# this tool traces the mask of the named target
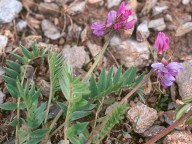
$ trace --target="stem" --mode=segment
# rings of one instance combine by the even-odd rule
[[[63,112],[63,110],[61,109],[52,122],[49,128],[49,131],[51,131],[55,124],[58,120],[62,114]]]
[[[138,89],[140,88],[151,75],[153,71],[151,70],[143,79],[139,84],[134,87],[136,88],[133,88],[121,101],[117,104],[120,105],[126,102],[128,98],[130,98],[137,90]],[[95,131],[92,131],[92,132],[89,136],[87,141],[86,144],[91,144],[92,140],[94,135],[101,130],[108,120],[108,118],[110,115],[115,109],[114,107],[111,112],[111,113],[109,113],[107,117]]]
[[[181,119],[176,121],[171,125],[162,131],[157,135],[145,143],[146,144],[151,144],[155,143],[155,142],[163,137],[169,133],[176,127],[185,121],[188,117],[192,115],[192,110],[191,110],[186,114],[181,118]]]
[[[51,81],[50,88],[50,93],[47,107],[45,117],[44,124],[48,123],[47,122],[49,111],[51,102],[53,95],[52,83]]]
[[[19,131],[20,117],[20,104],[21,98],[22,97],[18,96],[17,107],[17,117],[18,123],[16,127],[16,138],[15,143],[17,144],[21,143],[19,141]],[[25,68],[24,71],[24,73],[22,79],[21,84],[23,84],[25,76],[27,69],[27,65],[23,68]]]
[[[19,129],[19,123],[20,111],[20,107],[19,109],[20,105],[20,101],[21,99],[22,98],[18,97],[17,106],[17,117],[18,123],[16,127],[16,144],[19,144],[19,131],[18,133]]]
[[[104,54],[104,53],[106,50],[108,46],[112,36],[112,32],[110,32],[108,40],[106,41],[103,47],[103,48],[98,55],[95,61],[91,67],[88,72],[83,79],[83,81],[86,81],[90,76],[93,71],[98,64],[100,60]]]
[[[63,124],[62,124],[55,130],[50,134],[49,138],[50,138],[58,132],[65,124],[64,122]]]

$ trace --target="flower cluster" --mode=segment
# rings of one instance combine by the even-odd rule
[[[153,69],[157,74],[157,75],[160,80],[161,85],[166,88],[167,87],[171,86],[175,80],[175,78],[180,70],[183,70],[183,68],[180,64],[176,62],[170,62],[169,64],[167,60],[163,58],[161,62],[162,63],[155,63],[151,65]],[[155,43],[154,47],[158,50],[158,54],[162,54],[163,52],[169,48],[169,39],[163,32],[159,32],[157,37]]]
[[[115,31],[122,30],[127,30],[133,28],[134,25],[136,21],[137,20],[133,19],[129,21],[129,16],[133,15],[132,14],[132,10],[128,8],[128,4],[125,4],[123,1],[117,11],[112,10],[112,11],[109,12],[105,23],[95,22],[92,24],[91,29],[93,30],[93,34],[95,34],[97,36],[101,36],[105,35],[106,31],[109,29],[114,29]]]
[[[163,87],[167,87],[172,85],[175,80],[175,76],[177,76],[179,71],[179,70],[183,70],[182,66],[178,63],[176,62],[172,62],[168,63],[167,60],[166,60],[163,58],[161,63],[156,63],[152,64],[152,68],[157,72],[157,75],[160,80],[160,82]]]

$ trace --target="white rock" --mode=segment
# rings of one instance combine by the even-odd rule
[[[146,130],[151,126],[152,126],[155,120],[157,120],[158,117],[157,112],[155,109],[151,108],[146,105],[145,105],[140,102],[139,102],[133,107],[129,109],[127,113],[127,117],[134,126],[134,131],[137,133],[142,133]]]
[[[68,45],[66,45],[62,51],[63,56],[64,54],[65,62],[71,64],[72,64],[73,67],[76,67],[81,68],[82,67],[84,63],[86,63],[88,59],[88,55],[85,50],[85,47],[83,46],[73,46],[72,48]]]
[[[141,43],[136,41],[132,39],[128,39],[124,41],[119,38],[118,36],[115,36],[111,39],[110,44],[111,46],[115,48],[115,54],[114,54],[116,58],[120,60],[120,63],[126,66],[127,67],[131,67],[131,66],[135,67],[140,66],[138,67],[142,67],[146,65],[149,59],[150,52],[149,51],[150,44],[146,41]]]
[[[60,144],[65,144],[64,141],[65,140],[61,140],[57,143]],[[67,140],[67,144],[69,144],[69,140]]]
[[[174,21],[173,20],[172,16],[168,14],[166,14],[165,19],[165,21],[170,22]]]
[[[157,15],[163,12],[163,11],[168,9],[168,6],[157,6],[153,8],[153,16]]]
[[[179,91],[181,97],[184,98],[188,96],[191,96],[192,94],[192,60],[188,61],[187,61],[183,63],[182,64],[182,65],[184,69],[184,70],[179,72],[178,76],[176,77],[176,81],[178,85]]]
[[[0,104],[2,104],[4,100],[6,95],[1,91],[0,92]]]
[[[99,46],[90,42],[89,40],[86,44],[86,45],[88,48],[92,56],[95,57],[97,54],[98,56],[98,54],[101,50],[101,46]]]
[[[69,11],[68,12],[72,15],[78,14],[83,12],[85,8],[86,2],[84,1],[80,2],[77,2],[73,5],[71,7]]]
[[[18,32],[24,31],[22,30],[25,29],[27,26],[27,22],[23,20],[21,20],[17,23],[16,28]]]
[[[191,0],[182,0],[182,4],[184,5],[188,5],[190,1]]]
[[[2,52],[2,48],[3,50],[6,46],[8,41],[8,38],[6,36],[2,35],[0,35],[0,54]]]
[[[0,0],[0,24],[3,23],[10,23],[17,15],[22,9],[22,3],[20,1],[16,0]]]
[[[44,19],[41,24],[41,26],[45,36],[53,40],[54,40],[58,39],[64,35],[65,34],[61,34],[55,25],[51,22],[45,19]]]
[[[108,9],[109,9],[115,6],[119,6],[119,5],[121,1],[122,0],[107,0],[107,5]]]
[[[176,31],[176,36],[182,36],[190,32],[191,30],[192,32],[192,22],[188,22],[184,24],[179,26]]]
[[[145,4],[141,12],[143,16],[144,15],[147,15],[150,11],[155,5],[157,2],[157,0],[146,0]]]
[[[160,18],[153,20],[149,21],[148,27],[153,29],[157,31],[161,31],[165,30],[166,26],[164,20],[164,18]]]
[[[136,35],[137,41],[141,41],[140,42],[144,41],[149,37],[150,33],[148,27],[147,21],[145,21],[140,24],[139,25],[137,28]]]

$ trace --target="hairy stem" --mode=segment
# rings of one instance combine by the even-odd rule
[[[108,46],[112,36],[112,32],[110,32],[108,40],[106,41],[102,49],[96,58],[95,62],[93,64],[89,70],[88,72],[83,79],[83,81],[85,81],[89,78],[93,71],[96,67],[98,64],[100,60],[104,54]]]
[[[50,132],[51,131],[55,124],[58,120],[62,114],[63,112],[62,108],[53,120],[49,128]]]
[[[21,98],[22,97],[18,96],[17,105],[17,117],[18,123],[16,127],[16,139],[15,143],[17,144],[21,143],[19,141],[19,132],[20,118],[20,104]],[[27,70],[27,66],[28,65],[24,66],[24,73],[22,79],[21,84],[23,84],[25,76]]]
[[[174,127],[176,127],[185,121],[188,117],[192,115],[192,110],[191,110],[180,119],[176,121],[171,125],[162,131],[157,135],[145,143],[146,144],[152,144],[159,140],[160,139],[165,136],[169,133],[174,129],[176,128]]]

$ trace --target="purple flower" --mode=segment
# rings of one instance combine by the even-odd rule
[[[103,36],[105,34],[106,26],[105,24],[97,22],[96,22],[92,24],[91,29],[92,29],[94,34],[97,36]]]
[[[168,87],[172,85],[175,80],[175,77],[179,74],[177,73],[181,70],[183,70],[183,68],[180,64],[176,62],[172,62],[168,63],[165,59],[162,59],[162,63],[155,63],[151,65],[154,71],[156,71],[157,75],[160,80],[161,85],[164,87]]]
[[[128,9],[128,4],[124,5],[126,4],[123,2],[122,2],[117,12],[113,10],[109,12],[105,23],[95,22],[92,24],[91,29],[93,30],[93,34],[95,34],[97,36],[101,36],[105,35],[106,31],[109,29],[115,29],[113,30],[117,31],[122,29],[125,30],[133,28],[134,25],[136,21],[135,19],[128,21],[130,15],[132,15],[132,10],[130,9]]]
[[[158,50],[158,54],[162,54],[163,52],[164,51],[168,49],[169,47],[169,39],[163,32],[159,32],[155,42],[154,47]]]

